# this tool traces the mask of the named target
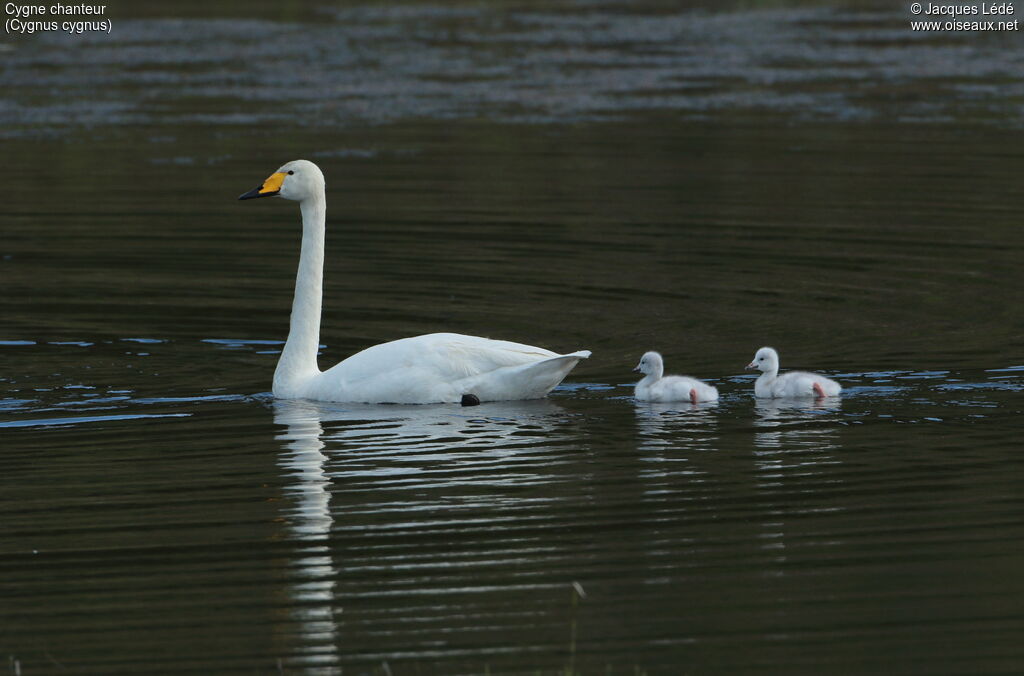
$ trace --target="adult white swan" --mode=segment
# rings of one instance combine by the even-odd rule
[[[746,368],[762,370],[762,374],[755,381],[755,397],[762,398],[802,397],[809,396],[823,397],[839,395],[842,389],[839,383],[820,374],[796,371],[778,375],[779,357],[777,351],[770,347],[762,347],[757,351],[753,360]]]
[[[326,205],[324,176],[316,164],[298,159],[282,166],[257,188],[240,196],[241,200],[275,195],[300,202],[303,232],[289,334],[273,378],[273,395],[285,399],[307,398],[319,401],[414,404],[530,399],[541,398],[558,385],[579,360],[590,356],[589,350],[560,355],[549,350],[517,343],[450,333],[438,333],[405,338],[369,347],[322,373],[317,364],[322,297]]]

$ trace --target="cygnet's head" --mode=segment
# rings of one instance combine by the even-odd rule
[[[646,375],[660,375],[663,371],[663,361],[662,356],[657,352],[651,351],[644,354],[641,358],[638,364],[632,371],[642,373]]]
[[[261,197],[278,196],[292,200],[302,201],[318,193],[323,193],[325,182],[324,177],[318,166],[308,160],[295,160],[285,164],[264,181],[262,185],[240,196],[240,200],[252,199]]]
[[[757,369],[763,372],[773,371],[778,369],[779,361],[778,353],[772,347],[762,347],[757,352],[753,360],[745,367],[748,369]]]

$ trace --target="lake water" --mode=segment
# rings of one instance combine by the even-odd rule
[[[148,8],[113,5],[111,35],[4,37],[0,139],[5,165],[0,261],[0,669],[23,674],[344,674],[1018,673],[1024,669],[1024,457],[1020,452],[1024,356],[1024,195],[1019,188],[1022,123],[1019,34],[911,34],[905,8],[818,4],[672,7],[653,2],[314,8],[286,3]],[[593,354],[545,401],[458,406],[362,406],[274,401],[269,384],[286,329],[299,242],[299,210],[285,200],[235,201],[286,160],[314,159],[328,176],[328,223],[322,367],[376,342],[447,329]],[[815,368],[842,382],[843,397],[819,402],[756,402],[746,365],[760,345],[775,345],[785,368]],[[650,405],[632,401],[633,365],[650,348],[664,353],[668,370],[711,380],[723,394],[717,405]]]

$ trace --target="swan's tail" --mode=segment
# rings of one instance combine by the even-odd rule
[[[472,393],[482,401],[493,401],[543,398],[562,381],[581,359],[587,358],[592,354],[587,349],[568,354],[555,356],[527,364],[503,368],[496,371],[474,384]]]

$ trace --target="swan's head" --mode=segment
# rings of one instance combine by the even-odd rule
[[[778,369],[779,361],[778,353],[772,347],[762,347],[756,353],[753,360],[745,367],[748,369],[757,369],[763,372],[775,371]]]
[[[638,364],[632,371],[642,373],[646,375],[660,375],[663,371],[663,361],[662,356],[657,352],[651,351],[644,354],[641,358]]]
[[[287,199],[301,201],[324,191],[325,182],[322,172],[316,164],[306,160],[295,160],[285,164],[264,181],[262,185],[240,196],[240,200],[252,199],[260,197],[279,196]]]

